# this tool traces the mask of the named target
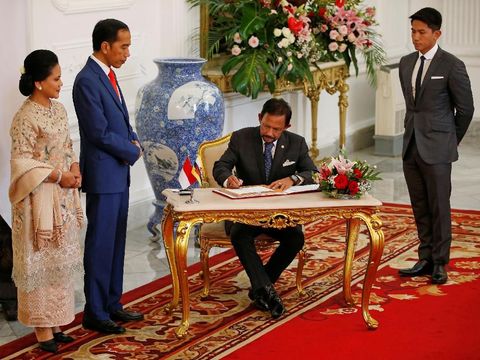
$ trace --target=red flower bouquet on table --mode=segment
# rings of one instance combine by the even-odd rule
[[[372,186],[372,182],[376,180],[381,180],[379,171],[376,170],[376,166],[371,166],[365,161],[351,161],[346,158],[342,151],[337,157],[326,158],[320,161],[319,173],[314,174],[314,181],[319,184],[319,189],[330,197],[348,199],[354,198],[358,199],[366,192],[370,190]]]

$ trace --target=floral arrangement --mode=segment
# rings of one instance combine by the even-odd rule
[[[371,166],[365,161],[351,161],[346,158],[343,151],[338,156],[324,159],[320,161],[319,172],[313,175],[315,182],[319,184],[319,189],[331,197],[338,198],[358,198],[366,192],[370,190],[372,186],[372,182],[376,180],[381,180],[379,171],[376,170],[376,166]]]
[[[352,63],[358,76],[358,68],[357,51],[363,55],[366,65],[367,74],[372,84],[375,84],[375,69],[385,62],[385,53],[379,41],[379,36],[375,31],[375,9],[371,7],[361,8],[361,0],[201,0],[187,0],[193,7],[202,4],[207,5],[210,18],[208,38],[209,42],[208,50],[210,58],[216,54],[226,54],[231,55],[223,65],[222,70],[225,75],[235,70],[232,80],[232,85],[235,91],[256,99],[259,92],[267,87],[272,94],[275,90],[276,80],[282,78],[292,82],[307,80],[313,82],[312,70],[318,62],[345,60],[348,67]]]

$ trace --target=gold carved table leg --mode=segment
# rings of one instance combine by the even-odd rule
[[[363,213],[356,213],[351,217],[363,220],[369,232],[370,238],[370,250],[368,263],[362,291],[362,314],[368,328],[372,330],[378,328],[378,321],[372,318],[369,312],[369,304],[371,288],[376,277],[376,273],[383,253],[384,243],[384,235],[381,229],[382,223],[378,216],[374,214],[370,215]]]
[[[180,326],[175,331],[176,335],[181,338],[185,336],[189,327],[190,303],[190,299],[188,283],[187,262],[187,255],[189,235],[191,230],[196,223],[196,221],[180,221],[177,230],[177,235],[175,243],[175,254],[178,277],[179,278],[180,292],[182,300],[182,318]]]
[[[345,147],[346,139],[346,116],[348,105],[348,98],[347,94],[349,87],[343,79],[340,79],[337,86],[339,93],[339,100],[338,104],[339,110],[340,125],[339,144],[339,148],[342,149]]]
[[[166,253],[171,275],[172,275],[172,287],[173,293],[172,300],[168,307],[168,311],[171,312],[177,308],[179,301],[179,281],[176,264],[175,257],[174,229],[174,223],[173,219],[171,206],[167,205],[164,209],[164,213],[162,221],[162,234]]]
[[[356,242],[358,237],[360,225],[360,220],[355,218],[347,219],[346,243],[345,258],[344,266],[343,289],[344,297],[346,302],[348,306],[354,306],[355,303],[352,297],[351,288],[351,283],[352,267]]]

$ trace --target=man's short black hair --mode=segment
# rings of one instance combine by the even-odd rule
[[[261,113],[261,118],[267,113],[271,115],[285,115],[285,126],[289,126],[292,113],[290,106],[285,100],[277,98],[272,98],[266,102],[263,106]]]
[[[440,12],[433,8],[429,7],[425,7],[417,11],[417,12],[410,16],[411,21],[416,20],[422,21],[422,22],[426,23],[428,27],[434,31],[440,30],[442,23],[442,16]]]
[[[127,25],[121,21],[114,19],[105,19],[98,22],[95,26],[92,35],[93,51],[99,51],[103,42],[106,41],[111,44],[117,40],[118,30],[125,30],[130,31]]]

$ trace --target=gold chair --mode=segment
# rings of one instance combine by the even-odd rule
[[[204,285],[202,297],[208,296],[210,288],[209,253],[212,247],[231,248],[232,246],[229,236],[226,234],[223,221],[216,223],[208,223],[202,224],[199,231],[200,259],[202,266],[202,272],[204,281]],[[227,148],[230,140],[231,133],[221,138],[215,140],[203,142],[200,146],[198,151],[201,164],[201,171],[202,187],[220,187],[213,178],[213,167],[216,160],[218,160]],[[303,289],[301,280],[305,259],[305,248],[298,253],[298,263],[296,277],[296,286],[299,294],[301,294]],[[256,237],[256,244],[258,248],[270,247],[276,240],[264,234]]]

